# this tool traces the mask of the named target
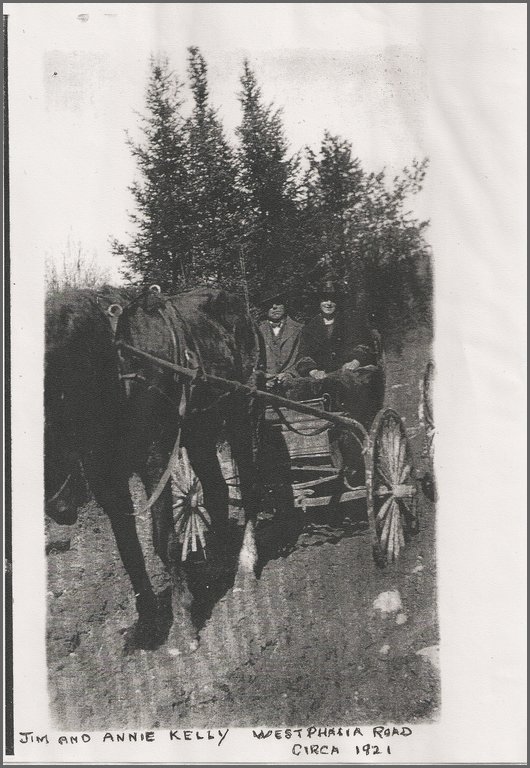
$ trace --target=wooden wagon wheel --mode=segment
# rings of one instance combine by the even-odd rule
[[[423,451],[424,457],[432,460],[433,456],[433,447],[435,430],[433,410],[433,391],[435,370],[433,361],[429,361],[426,366],[420,387],[419,419],[425,431],[425,443]]]
[[[399,415],[393,409],[383,409],[376,417],[371,429],[365,458],[368,514],[374,541],[374,557],[378,564],[387,564],[396,560],[410,535],[417,530],[416,495],[416,486],[413,476],[412,454],[404,425]]]
[[[420,397],[418,413],[420,422],[423,428],[424,436],[422,454],[422,459],[427,462],[427,468],[421,481],[421,485],[424,493],[431,502],[435,502],[437,497],[436,483],[434,477],[434,450],[435,428],[433,410],[433,392],[435,372],[435,367],[433,361],[429,361],[425,368],[424,374],[420,383]]]
[[[189,553],[198,551],[200,545],[206,557],[206,533],[211,524],[211,520],[204,506],[204,501],[201,483],[193,471],[186,449],[182,448],[179,457],[172,470],[173,512],[173,517],[176,535],[182,546],[181,559],[184,563]]]

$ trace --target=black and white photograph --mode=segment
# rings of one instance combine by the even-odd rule
[[[525,177],[524,4],[8,3],[4,9],[4,261],[6,269],[6,371],[5,666],[5,755],[8,762],[525,763],[524,627],[525,531]]]

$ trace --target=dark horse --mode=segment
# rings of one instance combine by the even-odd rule
[[[136,472],[144,483],[148,496],[158,491],[152,510],[154,549],[173,576],[173,617],[179,616],[185,626],[175,628],[194,644],[188,610],[182,615],[182,598],[186,590],[179,564],[179,545],[174,532],[170,483],[165,484],[160,493],[160,480],[166,469],[178,435],[203,486],[205,504],[212,522],[209,540],[223,554],[228,533],[228,492],[217,460],[216,443],[224,426],[239,473],[246,523],[239,563],[242,572],[254,572],[257,560],[254,533],[260,494],[254,460],[258,441],[259,410],[252,398],[212,391],[201,383],[200,370],[245,383],[253,383],[261,364],[261,348],[255,328],[240,300],[219,290],[198,289],[170,299],[154,294],[141,295],[122,308],[112,304],[111,311],[118,319],[116,338],[165,360],[198,369],[199,374],[191,386],[177,376],[116,350],[114,329],[92,291],[71,291],[49,296],[46,308],[45,396],[45,480],[48,514],[59,523],[74,523],[87,483],[97,501],[109,517],[121,557],[133,586],[138,614],[137,639],[144,644],[156,643],[160,606],[150,584],[137,534],[128,480]]]

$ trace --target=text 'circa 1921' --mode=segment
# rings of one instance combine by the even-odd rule
[[[405,726],[374,726],[370,728],[366,727],[318,727],[313,726],[304,728],[266,729],[253,729],[252,734],[253,738],[259,740],[294,740],[290,752],[295,756],[311,756],[338,755],[343,751],[353,755],[368,756],[374,756],[392,753],[391,745],[388,740],[394,737],[407,737],[412,735],[412,728]],[[349,744],[343,740],[356,738],[356,743]],[[373,741],[365,742],[366,737]],[[311,743],[302,743],[307,740]]]

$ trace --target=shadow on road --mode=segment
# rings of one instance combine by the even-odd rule
[[[288,557],[295,551],[326,544],[338,544],[342,539],[365,535],[368,530],[365,506],[361,503],[350,503],[328,507],[321,510],[315,509],[305,515],[301,512],[279,513],[275,516],[263,515],[258,522],[256,534],[258,557],[257,578],[259,579],[265,566],[272,561]],[[193,596],[191,610],[192,620],[199,632],[210,617],[215,606],[234,585],[238,567],[238,558],[243,536],[243,527],[234,520],[230,520],[229,543],[223,558],[213,556],[190,563],[186,569],[188,586]]]

